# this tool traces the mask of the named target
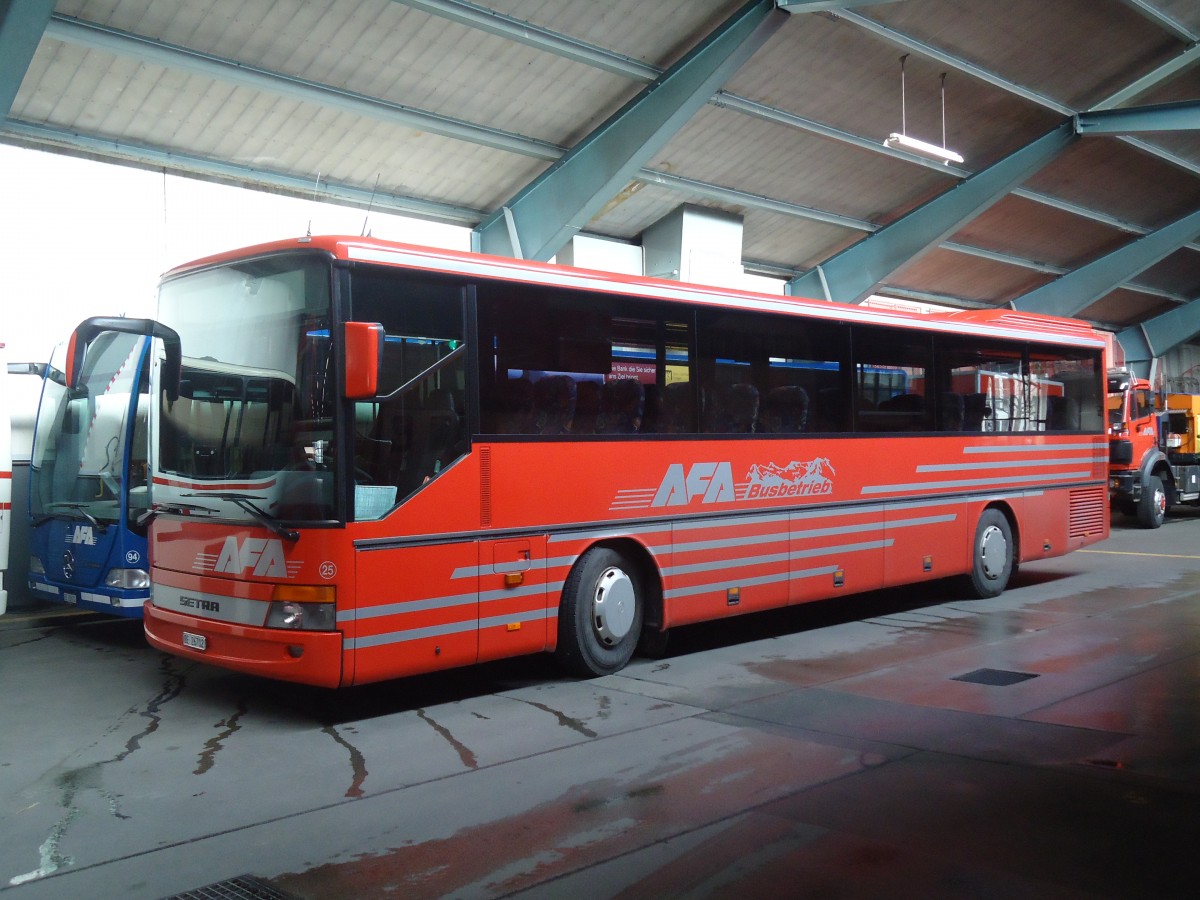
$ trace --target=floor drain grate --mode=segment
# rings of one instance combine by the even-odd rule
[[[296,900],[293,896],[277,889],[261,879],[248,875],[244,875],[175,895],[163,900]]]
[[[951,680],[994,686],[1008,686],[1038,677],[1037,674],[987,668],[983,668],[955,677]]]

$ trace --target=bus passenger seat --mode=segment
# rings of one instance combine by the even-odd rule
[[[603,387],[602,410],[597,433],[614,434],[630,434],[640,431],[644,408],[644,390],[642,384],[634,379],[617,379],[605,383]]]
[[[524,376],[513,379],[509,379],[503,384],[499,404],[496,432],[502,434],[521,434],[530,433],[533,429],[533,383]]]
[[[569,434],[571,431],[576,399],[576,383],[570,376],[564,375],[545,376],[534,383],[534,433],[545,435],[556,435]]]
[[[690,433],[695,429],[695,398],[693,385],[689,382],[673,382],[666,385],[664,390],[660,432],[673,434]]]
[[[583,380],[576,383],[576,401],[575,414],[572,427],[572,434],[589,434],[596,433],[598,429],[601,410],[601,397],[603,388],[600,382],[587,380]]]
[[[705,412],[706,433],[753,433],[758,418],[759,400],[759,393],[756,387],[746,382],[721,387],[716,391],[711,403]]]
[[[987,395],[983,393],[970,393],[963,396],[963,414],[964,420],[963,429],[969,431],[982,431],[984,421],[991,418],[992,412],[987,403]]]
[[[763,401],[758,427],[759,431],[767,433],[798,433],[806,430],[809,401],[808,394],[802,386],[786,385],[771,389]]]
[[[961,394],[954,392],[943,392],[942,397],[940,430],[945,431],[959,431],[963,429],[964,421],[964,400]]]

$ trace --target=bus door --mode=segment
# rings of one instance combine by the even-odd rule
[[[147,388],[146,367],[150,339],[140,335],[107,332],[89,345],[83,359],[81,373],[73,386],[64,386],[53,374],[60,370],[52,365],[46,376],[35,431],[30,476],[31,558],[36,561],[30,574],[30,589],[44,597],[135,617],[150,594],[144,525],[137,520],[148,507],[145,408],[139,401]],[[134,508],[130,507],[130,491],[134,493]]]

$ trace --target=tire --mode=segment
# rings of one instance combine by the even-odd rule
[[[975,599],[984,599],[997,596],[1004,591],[1015,568],[1015,554],[1011,527],[1006,516],[997,509],[985,509],[977,525],[972,547],[972,569],[966,580],[968,593]]]
[[[1146,487],[1138,501],[1137,510],[1137,517],[1140,524],[1145,528],[1154,529],[1160,527],[1164,523],[1167,506],[1167,496],[1165,488],[1160,477],[1152,474],[1148,479]]]
[[[558,617],[558,641],[555,655],[560,665],[573,674],[592,677],[615,673],[624,667],[632,656],[641,634],[645,593],[639,569],[622,553],[607,547],[593,547],[584,553],[573,567],[564,586]]]

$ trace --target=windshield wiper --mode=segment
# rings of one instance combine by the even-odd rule
[[[137,517],[136,523],[141,526],[158,514],[164,512],[171,512],[183,514],[189,514],[197,511],[207,513],[214,514],[218,511],[213,508],[200,505],[175,502],[166,502],[164,503],[157,503]]]
[[[53,520],[75,521],[79,518],[83,518],[102,534],[108,529],[108,523],[101,522],[88,511],[83,503],[75,502],[57,502],[49,505],[56,507],[63,507],[73,510],[78,514],[54,511],[39,515],[32,520],[33,527],[38,527],[47,522]]]
[[[223,500],[233,503],[241,509],[251,515],[254,519],[280,537],[290,542],[297,542],[300,536],[298,531],[287,528],[274,517],[256,505],[253,501],[260,498],[241,493],[229,492],[206,492],[202,494],[181,494],[186,497],[202,497]]]

